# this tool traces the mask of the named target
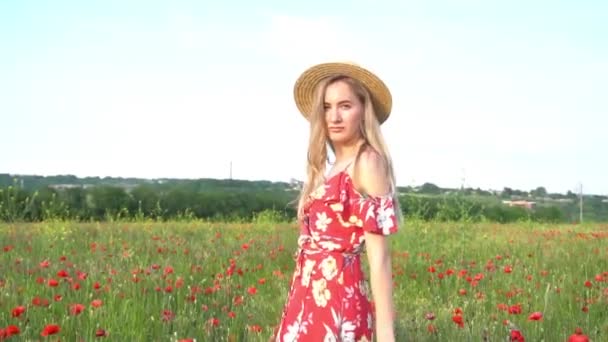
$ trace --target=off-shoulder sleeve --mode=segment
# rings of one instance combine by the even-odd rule
[[[359,200],[357,213],[363,223],[362,227],[365,231],[382,235],[388,235],[396,233],[398,230],[398,222],[395,210],[395,204],[392,196],[371,196],[367,195]]]

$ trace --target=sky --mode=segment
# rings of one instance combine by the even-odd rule
[[[304,68],[325,61],[352,61],[377,73],[391,89],[394,109],[382,129],[393,159],[398,186],[420,185],[427,181],[443,187],[470,187],[491,190],[514,189],[531,190],[543,185],[549,192],[579,192],[608,195],[608,161],[606,157],[608,120],[608,1],[367,0],[247,1],[172,0],[36,1],[0,1],[0,173],[19,174],[157,178],[230,178],[231,164],[233,179],[284,181],[304,179],[308,132],[307,121],[299,114],[293,100],[293,84]]]

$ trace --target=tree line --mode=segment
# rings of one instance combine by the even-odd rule
[[[271,215],[274,220],[293,221],[296,215],[295,204],[298,193],[297,188],[266,182],[244,185],[255,182],[225,180],[208,183],[198,181],[182,182],[165,182],[142,184],[128,187],[112,185],[43,187],[39,189],[21,187],[20,182],[0,188],[0,221],[42,221],[50,219],[63,219],[87,221],[99,221],[121,218],[126,219],[149,218],[157,220],[168,220],[184,218],[193,218],[224,221],[250,221],[261,215]],[[404,216],[427,220],[458,221],[466,220],[475,221],[486,220],[504,223],[522,220],[530,220],[540,222],[574,222],[579,218],[576,206],[541,205],[531,210],[518,207],[509,207],[496,200],[491,200],[466,195],[463,191],[448,195],[424,195],[413,193],[402,193],[399,199]],[[586,216],[593,220],[608,220],[608,209],[602,217],[596,214],[602,207],[587,206]]]

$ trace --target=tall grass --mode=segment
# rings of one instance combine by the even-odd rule
[[[93,340],[98,329],[103,329],[111,340],[160,341],[194,338],[198,341],[267,341],[279,319],[294,264],[292,255],[296,248],[297,226],[271,213],[257,216],[256,223],[225,223],[189,219],[167,222],[146,218],[136,222],[114,218],[112,222],[90,223],[57,219],[41,223],[0,223],[0,328],[15,324],[21,330],[20,338],[35,341],[47,324],[58,324],[62,330],[56,335],[63,340]],[[505,340],[511,329],[519,329],[529,341],[564,341],[578,326],[594,341],[608,340],[608,225],[541,225],[530,222],[502,225],[492,223],[430,222],[408,218],[399,233],[391,238],[398,341],[432,341]],[[462,309],[463,328],[452,321],[456,308]],[[84,311],[76,316],[70,313],[71,304],[84,304]],[[12,309],[23,305],[27,310],[18,317],[12,317]],[[542,321],[527,320],[532,312],[542,312]],[[102,301],[100,308],[91,305],[96,298]],[[48,286],[51,278],[59,282],[57,287]],[[68,277],[60,277],[62,269]]]

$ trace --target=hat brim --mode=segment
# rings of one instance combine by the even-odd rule
[[[384,82],[375,74],[364,68],[354,64],[346,63],[333,62],[331,63],[322,63],[311,67],[304,71],[297,80],[294,86],[294,96],[296,104],[301,114],[307,119],[311,115],[314,96],[318,85],[324,78],[342,75],[348,76],[358,81],[367,88],[371,95],[376,116],[380,124],[384,123],[390,115],[392,106],[392,97],[390,91]]]

